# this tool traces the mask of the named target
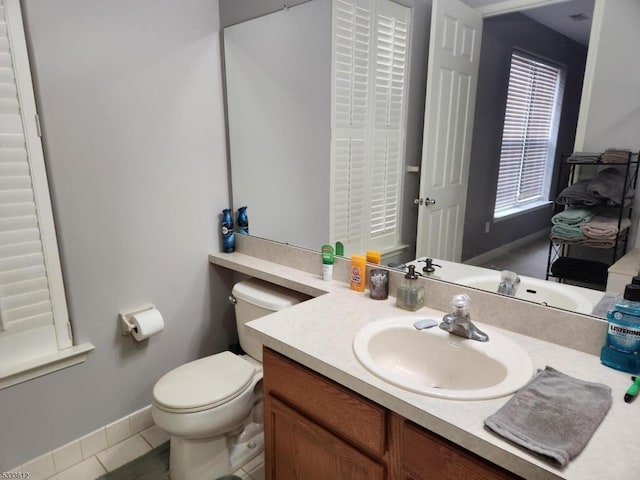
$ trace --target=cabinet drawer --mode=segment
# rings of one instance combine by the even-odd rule
[[[406,421],[403,431],[403,450],[402,457],[403,467],[409,478],[417,480],[425,479],[452,480],[464,479],[469,480],[495,480],[520,479],[521,477],[511,473],[492,463],[436,435]]]
[[[265,347],[263,358],[265,393],[276,397],[324,427],[328,430],[380,458],[385,453],[386,437],[385,427],[386,421],[386,412],[384,408],[366,399],[322,376]]]

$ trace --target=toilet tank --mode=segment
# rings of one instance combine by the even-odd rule
[[[310,298],[308,295],[293,291],[258,279],[252,278],[247,280],[236,283],[232,290],[232,294],[236,301],[235,306],[235,312],[239,341],[242,348],[246,353],[257,360],[262,361],[262,343],[254,338],[249,338],[246,332],[245,324],[252,320],[289,307]]]

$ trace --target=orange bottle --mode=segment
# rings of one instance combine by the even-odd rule
[[[361,255],[352,255],[351,258],[350,285],[352,290],[362,292],[365,290],[366,268],[366,258]]]
[[[376,264],[380,264],[381,262],[381,255],[379,251],[371,250],[367,250],[366,253],[366,262],[369,263]]]

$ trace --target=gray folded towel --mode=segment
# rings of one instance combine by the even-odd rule
[[[603,384],[588,382],[566,375],[548,366],[543,370],[539,370],[527,386],[518,391],[500,410],[486,419],[484,424],[496,433],[520,446],[524,447],[553,461],[563,467],[574,457],[582,451],[610,408],[612,401],[611,388]]]
[[[556,199],[556,203],[563,205],[573,205],[592,206],[599,205],[603,203],[601,198],[595,196],[586,190],[593,180],[582,180],[563,189]]]
[[[623,204],[625,199],[622,196],[624,192],[626,196],[633,195],[633,191],[628,189],[625,193],[625,176],[618,170],[614,167],[610,167],[600,171],[591,181],[586,188],[586,194],[607,201],[608,204],[617,205]]]

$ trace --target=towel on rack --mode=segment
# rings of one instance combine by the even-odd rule
[[[583,450],[611,407],[612,401],[611,388],[604,384],[589,382],[572,377],[547,366],[544,370],[540,370],[527,386],[518,391],[503,407],[484,421],[485,425],[494,432],[516,444],[544,457],[562,467]]]
[[[587,188],[592,180],[586,180],[580,181],[563,189],[556,199],[556,203],[563,205],[590,206],[595,206],[601,204],[602,200],[587,192]]]
[[[558,224],[575,226],[580,225],[589,221],[593,218],[595,214],[593,210],[581,208],[569,208],[553,216],[551,220],[554,225]]]
[[[603,200],[612,205],[620,205],[624,203],[625,198],[632,198],[634,193],[631,188],[625,193],[625,176],[614,167],[609,167],[601,171],[591,180],[586,189],[586,194]],[[622,198],[624,192],[626,197]]]
[[[581,237],[575,238],[565,237],[561,235],[556,235],[552,233],[550,233],[549,237],[551,241],[551,242],[559,244],[576,244],[586,237]]]
[[[584,152],[575,152],[569,156],[566,160],[566,162],[571,163],[584,163],[582,162],[591,163],[597,163],[600,159],[601,155],[600,153]]]
[[[618,223],[619,217],[617,216],[602,214],[594,217],[588,222],[583,224],[578,227],[588,238],[599,240],[615,240],[619,232],[623,232],[631,226],[631,222],[629,218],[622,218],[620,222],[620,227],[618,227]]]
[[[600,158],[603,163],[614,163],[625,164],[629,159],[630,150],[620,149],[606,149]]]
[[[580,228],[580,226],[576,225],[554,224],[551,229],[551,235],[557,237],[563,238],[566,240],[576,240],[581,239],[585,237],[585,235]]]
[[[616,246],[616,242],[615,239],[593,239],[588,237],[584,237],[583,239],[575,243],[577,244],[587,246],[593,248],[610,249]]]

